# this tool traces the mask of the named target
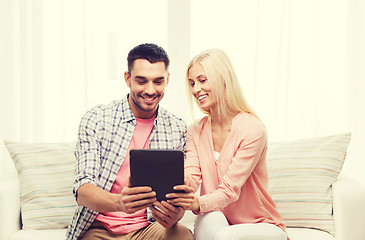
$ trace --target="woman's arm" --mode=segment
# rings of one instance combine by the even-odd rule
[[[207,212],[215,210],[221,210],[231,203],[237,200],[240,196],[242,187],[250,176],[260,160],[266,154],[267,142],[266,128],[260,123],[259,125],[256,124],[252,126],[246,125],[245,129],[240,128],[238,131],[239,143],[235,154],[229,166],[222,165],[218,166],[218,171],[225,172],[219,185],[217,190],[199,197],[200,212]],[[224,152],[220,153],[224,155]],[[222,168],[228,168],[226,170]]]
[[[171,193],[166,196],[168,198],[167,202],[176,206],[179,206],[186,210],[193,210],[193,208],[199,207],[197,196],[194,194],[197,190],[201,183],[201,171],[199,159],[197,149],[195,143],[194,134],[191,132],[194,132],[194,126],[191,126],[188,130],[186,136],[186,151],[185,170],[184,168],[185,174],[185,185],[179,185],[174,187],[174,190],[180,190],[185,192],[183,193]]]
[[[194,130],[194,126],[192,126],[188,129],[186,139],[186,149],[185,172],[185,181],[187,185],[191,186],[194,190],[196,192],[201,183],[201,167],[200,165],[198,153],[194,137],[194,132],[196,129]]]

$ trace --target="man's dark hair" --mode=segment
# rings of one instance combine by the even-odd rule
[[[145,59],[149,61],[151,63],[163,62],[165,63],[165,67],[167,70],[170,62],[166,51],[163,48],[151,43],[145,43],[137,46],[132,49],[129,53],[127,58],[128,64],[128,69],[129,73],[130,73],[133,67],[134,61],[138,59]]]

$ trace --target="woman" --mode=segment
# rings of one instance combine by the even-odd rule
[[[185,169],[187,184],[195,190],[201,185],[200,196],[196,196],[189,202],[180,198],[168,201],[172,203],[193,211],[197,216],[194,230],[196,239],[257,239],[257,236],[266,236],[273,240],[286,240],[285,226],[268,191],[268,175],[265,161],[267,145],[267,137],[265,127],[248,106],[240,90],[240,86],[228,57],[222,50],[212,49],[203,52],[193,58],[188,66],[186,76],[188,92],[198,105],[201,110],[207,115],[188,129],[187,138],[187,157]]]

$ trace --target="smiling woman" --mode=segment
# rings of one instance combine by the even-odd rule
[[[286,227],[269,192],[268,185],[268,172],[266,166],[267,134],[264,124],[254,115],[244,99],[233,67],[225,53],[219,49],[209,49],[194,56],[187,67],[186,80],[188,91],[197,101],[200,109],[207,115],[188,128],[186,142],[186,153],[185,176],[187,184],[196,190],[200,187],[200,196],[195,196],[193,202],[185,209],[192,210],[197,216],[194,227],[194,236],[196,240],[213,239],[246,239],[249,235],[245,229],[249,223],[259,237],[263,239],[268,231],[272,240],[289,240],[285,231]],[[236,229],[232,235],[232,227]],[[179,202],[173,202],[183,207]]]
[[[196,98],[200,105],[200,108],[205,112],[209,112],[209,109],[214,107],[216,103],[213,98],[213,94],[210,98],[209,96],[211,93],[211,88],[204,71],[203,67],[199,64],[195,64],[190,68],[189,72],[188,83],[190,86],[189,90],[191,91],[192,95]]]

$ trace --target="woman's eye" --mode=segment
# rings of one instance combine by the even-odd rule
[[[191,83],[188,85],[193,86],[196,84],[194,82],[189,82]]]
[[[204,79],[200,80],[201,83],[203,83],[207,81],[207,79]]]

